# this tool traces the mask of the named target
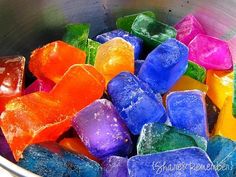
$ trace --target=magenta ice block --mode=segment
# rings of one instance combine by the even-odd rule
[[[205,34],[205,32],[202,26],[196,18],[191,14],[190,14],[186,16],[183,19],[175,25],[175,29],[177,30],[177,35],[176,39],[180,41],[186,45],[187,45],[193,40],[196,35],[201,34]]]
[[[54,82],[51,81],[46,79],[38,79],[36,80],[24,90],[24,94],[27,94],[39,91],[49,92],[54,86],[55,85]]]
[[[189,59],[206,68],[206,69],[219,70],[227,70],[232,68],[232,59],[228,44],[228,43],[224,41],[210,36],[199,34],[190,42],[188,46],[189,48]]]
[[[132,148],[132,143],[130,135],[128,131],[111,102],[105,99],[97,100],[77,113],[77,114],[72,121],[72,125],[83,142],[91,153],[98,158],[102,159],[109,156],[114,155],[126,156],[131,152]]]

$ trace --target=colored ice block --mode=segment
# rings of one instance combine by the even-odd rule
[[[86,54],[85,52],[66,43],[61,41],[56,41],[46,45],[41,48],[34,50],[30,58],[29,67],[30,71],[39,79],[43,79],[45,78],[50,80],[56,83],[58,83],[62,77],[69,67],[75,64],[84,64],[86,59]]]
[[[82,141],[78,138],[65,138],[59,142],[59,145],[68,150],[78,154],[81,154],[89,158],[90,159],[98,162],[99,160],[92,155],[88,150]]]
[[[81,155],[75,154],[70,152],[63,149],[54,142],[46,142],[44,143],[31,145],[25,150],[23,154],[23,158],[18,162],[18,165],[24,168],[41,176],[46,177],[64,177],[68,176],[73,177],[77,176],[80,177],[100,177],[102,173],[102,170],[99,164]]]
[[[8,143],[7,142],[4,135],[3,134],[1,128],[0,130],[0,148],[1,146],[0,151],[0,155],[5,158],[13,162],[15,162],[15,159],[14,158],[11,150]]]
[[[107,84],[113,77],[114,77],[118,74],[123,71],[128,71],[132,73],[134,73],[134,49],[131,44],[121,38],[115,38],[101,45],[98,49],[95,62],[95,67],[105,78]]]
[[[231,177],[235,176],[236,172],[236,166],[235,161],[236,163],[236,142],[230,140],[219,136],[215,136],[209,141],[208,146],[207,152],[210,158],[218,171],[219,176],[222,177]]]
[[[186,45],[187,45],[193,40],[196,35],[201,34],[206,34],[202,26],[199,21],[195,18],[195,16],[191,14],[190,14],[186,16],[179,22],[175,25],[175,29],[177,30],[177,35],[176,39],[180,41]]]
[[[232,59],[228,44],[227,42],[210,36],[199,34],[190,42],[188,46],[189,48],[189,59],[194,62],[204,67],[208,70],[210,69],[215,70],[227,70],[232,68]]]
[[[143,40],[127,32],[120,29],[116,29],[118,30],[115,30],[98,35],[96,38],[97,41],[103,44],[104,43],[114,38],[119,37],[125,40],[131,44],[134,48],[134,53],[135,59],[139,59],[142,51],[143,45]]]
[[[139,134],[143,125],[150,122],[166,122],[165,114],[165,110],[162,103],[149,87],[135,76],[128,72],[122,72],[110,81],[108,85],[108,93],[114,105],[118,111],[121,117],[124,121],[128,127],[131,132],[135,135]]]
[[[25,58],[22,56],[11,56],[7,57],[1,57],[0,60],[0,113],[5,109],[5,105],[12,99],[16,97],[21,95],[24,85],[24,78],[25,62]]]
[[[210,135],[213,131],[213,130],[218,118],[218,116],[220,112],[219,108],[216,106],[208,96],[206,96],[205,100],[206,102],[207,116],[209,131]]]
[[[134,74],[137,76],[141,67],[144,62],[144,60],[136,60],[135,63],[135,69]]]
[[[204,83],[206,78],[206,69],[193,62],[189,61],[188,63],[188,67],[185,73],[185,75],[189,76],[190,77],[199,81],[200,82]]]
[[[138,15],[143,14],[153,18],[157,17],[156,16],[153,12],[149,11],[145,11],[140,13],[134,14],[133,14],[121,17],[117,19],[116,24],[116,25],[118,29],[122,29],[128,32],[131,32],[131,28],[133,23],[135,19]]]
[[[172,126],[176,127],[176,128],[185,130],[208,139],[208,130],[207,117],[205,101],[205,96],[203,92],[197,90],[193,90],[191,91],[183,91],[171,92],[167,97],[167,105],[168,115]]]
[[[36,92],[20,97],[16,98],[10,101],[6,106],[6,110],[1,114],[0,125],[5,136],[16,160],[19,160],[23,151],[29,144],[41,142],[46,141],[54,141],[64,132],[70,128],[71,124],[71,114],[70,116],[67,106],[63,105],[53,97],[47,93],[41,92]]]
[[[188,64],[188,48],[184,45],[178,41],[174,39],[169,39],[153,50],[147,57],[139,72],[138,77],[145,82],[149,84],[149,85],[155,92],[163,94],[164,93],[168,91],[185,72],[187,68]]]
[[[223,105],[226,98],[233,95],[233,72],[229,71],[217,71],[209,70],[208,72],[207,70],[207,75],[206,84],[207,84],[209,89],[208,90],[207,94],[216,106],[221,109]]]
[[[176,30],[172,27],[158,21],[154,18],[147,16],[143,14],[141,14],[137,16],[132,25],[131,30],[132,28],[131,33],[140,38],[143,39],[145,45],[150,48],[154,48],[167,40],[171,38],[175,38],[176,36]]]
[[[92,154],[96,157],[102,159],[112,155],[117,155],[126,156],[131,152],[132,148],[132,142],[128,130],[119,116],[118,112],[115,109],[111,102],[105,99],[100,99],[102,100],[97,100],[91,104],[80,111],[75,117],[72,122],[73,127],[76,131],[81,140]]]
[[[105,81],[103,76],[92,66],[90,65],[80,64],[78,65],[74,65],[71,67],[69,69],[64,75],[59,83],[55,85],[55,86],[50,93],[51,95],[55,97],[59,100],[65,105],[69,107],[73,110],[74,113],[78,112],[78,111],[91,103],[102,96],[105,88]]]
[[[153,123],[145,124],[142,129],[138,142],[137,147],[137,154],[150,154],[165,151],[183,148],[186,147],[199,147],[204,150],[206,151],[207,147],[207,142],[205,138],[189,133],[183,130],[176,129],[175,127],[171,127],[164,124],[160,124],[155,122],[156,123]]]
[[[232,111],[233,109],[232,113],[236,118],[236,64],[234,64],[233,79],[233,98]]]
[[[210,160],[207,154],[202,150],[198,148],[185,148],[181,149],[169,151],[153,154],[133,156],[128,161],[128,169],[130,177],[187,177],[219,177],[217,173],[213,167],[213,163]]]
[[[64,41],[69,44],[84,51],[86,50],[87,46],[87,42],[89,34],[90,25],[88,24],[69,24],[67,25],[66,26],[66,30],[65,34],[63,38],[63,42]]]
[[[226,138],[228,138],[234,141],[236,141],[235,126],[236,128],[236,120],[234,116],[232,114],[232,97],[227,97],[223,106],[218,117],[217,121],[215,126],[213,135],[218,135],[222,136]]]
[[[110,156],[104,160],[102,164],[103,170],[103,177],[128,177],[128,173],[127,164],[128,159],[123,157],[115,156]]]
[[[25,94],[29,94],[35,92],[41,91],[46,92],[50,92],[55,85],[54,82],[51,81],[47,79],[36,79],[33,83],[26,88],[23,93]]]
[[[200,82],[194,79],[193,79],[190,77],[184,75],[184,76],[181,77],[170,90],[170,92],[172,91],[176,91],[193,90],[199,90],[205,93],[207,93],[208,89],[208,86],[207,85]]]
[[[94,65],[97,52],[97,50],[100,45],[101,44],[97,42],[90,39],[88,39],[86,51],[87,56],[86,59],[86,63],[89,64]]]

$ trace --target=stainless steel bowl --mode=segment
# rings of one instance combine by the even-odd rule
[[[154,11],[159,19],[171,25],[175,24],[180,18],[189,13],[193,13],[204,26],[208,34],[227,40],[233,37],[236,33],[236,0],[157,0],[34,0],[0,0],[0,56],[17,54],[24,55],[27,59],[32,50],[52,40],[60,39],[63,33],[64,25],[68,23],[79,22],[91,23],[91,36],[94,36],[105,31],[115,28],[115,21],[117,17],[146,10],[150,10]],[[0,166],[9,171],[11,171],[14,176],[32,176],[33,174],[11,163],[0,156]]]

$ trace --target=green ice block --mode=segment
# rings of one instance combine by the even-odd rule
[[[100,45],[101,44],[97,42],[90,39],[88,39],[88,41],[86,51],[87,56],[86,61],[87,65],[88,64],[94,65],[95,61],[96,53],[97,55],[97,50]]]
[[[138,37],[142,38],[147,47],[152,48],[154,48],[163,42],[171,38],[175,38],[176,36],[176,30],[172,27],[160,22],[153,18],[146,15],[141,14],[137,16],[132,25],[131,30],[132,28],[131,33],[137,36]]]
[[[189,61],[188,63],[188,67],[186,73],[185,71],[185,75],[189,76],[190,77],[203,83],[205,82],[206,76],[206,69],[193,62]]]
[[[138,15],[143,14],[148,16],[154,18],[156,17],[154,13],[150,11],[146,11],[144,12],[138,13],[125,16],[118,18],[116,22],[116,25],[118,29],[122,29],[128,32],[131,32],[131,27],[135,19]]]
[[[177,149],[181,148],[192,147],[199,147],[203,149],[204,150],[206,150],[207,146],[207,142],[205,138],[186,132],[187,131],[177,129],[173,127],[168,126],[164,124],[156,123],[149,123],[144,125],[139,138],[137,146],[137,153],[140,154],[148,154]]]
[[[90,25],[88,24],[70,24],[66,26],[66,32],[63,38],[63,41],[67,42],[69,44],[74,46],[75,47],[80,48],[80,49],[85,51],[87,46],[87,42],[89,34]]]

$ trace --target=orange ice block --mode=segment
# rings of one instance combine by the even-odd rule
[[[47,93],[41,92],[37,92],[20,97],[16,98],[10,101],[6,106],[6,110],[1,114],[0,124],[3,132],[16,160],[19,160],[24,149],[30,144],[37,143],[45,141],[54,141],[64,132],[69,128],[71,124],[71,120],[72,116],[68,112],[67,108]]]
[[[118,74],[123,71],[128,71],[132,73],[134,73],[134,49],[132,45],[123,39],[121,38],[115,38],[99,46],[96,57],[95,63],[95,67],[105,78],[107,84],[113,77],[114,77]]]
[[[99,162],[99,160],[92,155],[88,150],[86,147],[79,138],[65,138],[59,142],[59,145],[73,152],[84,155],[91,159],[96,161]]]
[[[103,76],[91,65],[82,64],[80,65],[73,65],[64,75],[59,83],[57,83],[50,93],[52,95],[58,99],[65,105],[70,107],[72,111],[76,113],[77,112],[97,99],[99,99],[103,94],[105,87],[105,81]]]
[[[190,77],[186,76],[182,76],[170,90],[170,92],[176,91],[193,90],[199,90],[205,93],[207,92],[208,88],[208,86]]]
[[[217,122],[214,129],[214,134],[212,135],[218,135],[222,136],[226,138],[228,138],[234,141],[236,141],[236,132],[235,134],[236,126],[236,120],[234,116],[232,114],[232,97],[230,96],[228,97],[227,97],[224,104],[218,117]]]
[[[221,109],[223,105],[225,100],[228,96],[232,96],[233,92],[233,71],[218,71],[208,70],[207,72],[207,76],[206,83],[208,86],[208,90],[207,94],[216,106],[220,109]]]
[[[21,56],[11,56],[7,57],[1,57],[0,60],[0,113],[4,110],[5,106],[6,103],[13,98],[14,98],[21,95],[23,87],[24,81],[24,74],[25,62],[25,58]]]
[[[66,43],[61,41],[56,41],[46,45],[41,48],[34,50],[30,58],[29,67],[30,71],[38,78],[41,79],[46,78],[56,83],[58,83],[68,68],[74,64],[84,64],[86,59],[86,54],[85,52]]]

